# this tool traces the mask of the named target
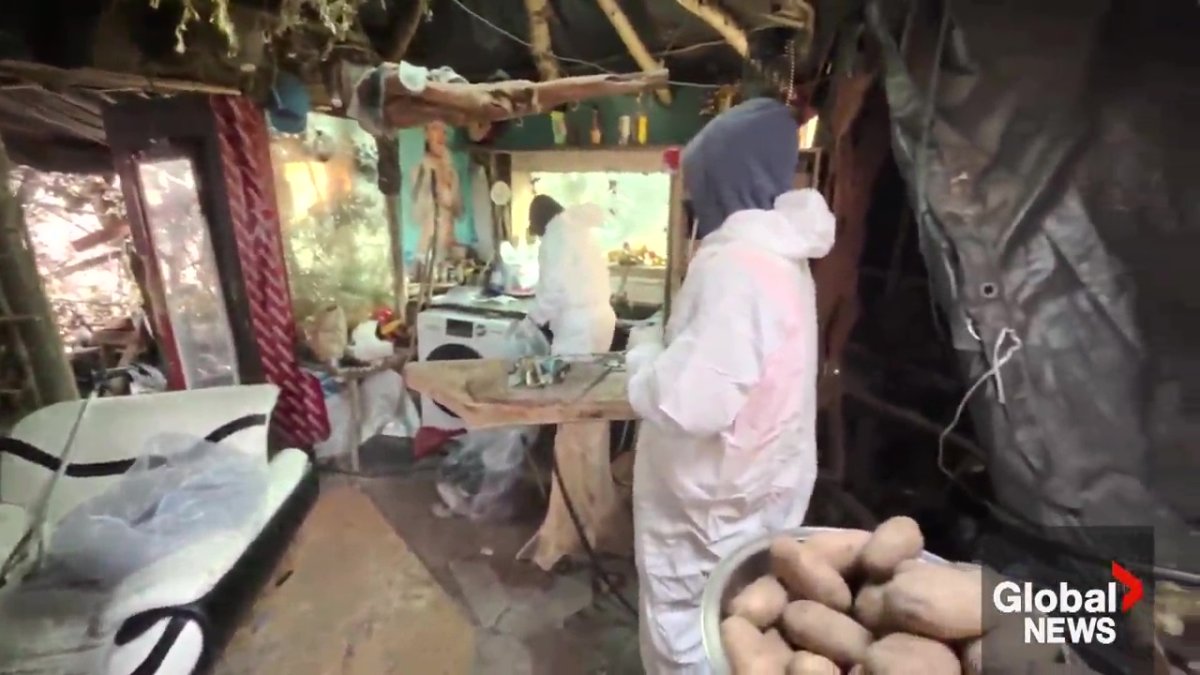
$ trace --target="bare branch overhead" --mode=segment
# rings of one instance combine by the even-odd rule
[[[624,43],[635,61],[644,72],[652,72],[662,69],[662,64],[654,58],[636,31],[624,12],[615,0],[597,0],[597,2]],[[656,90],[655,94],[664,105],[669,105],[671,101],[670,90],[665,87]]]
[[[744,58],[749,58],[749,43],[746,30],[740,26],[735,18],[714,0],[677,0],[678,4],[688,10],[710,26]]]
[[[550,81],[561,77],[561,71],[557,60],[554,55],[549,22],[552,10],[547,0],[523,0],[528,13],[530,44],[532,56],[542,81]]]

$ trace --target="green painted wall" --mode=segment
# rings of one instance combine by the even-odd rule
[[[662,106],[656,97],[649,92],[641,98],[649,120],[647,145],[682,145],[692,138],[708,120],[700,115],[709,91],[697,88],[676,88],[672,90],[673,100],[669,107]],[[580,143],[586,145],[591,124],[593,107],[599,109],[605,145],[618,145],[619,119],[623,114],[634,118],[638,111],[638,99],[634,96],[606,97],[585,102],[566,114],[568,128],[573,131],[577,129],[582,134]],[[510,150],[534,150],[554,147],[551,117],[547,114],[528,117],[513,123],[494,143],[494,148]]]

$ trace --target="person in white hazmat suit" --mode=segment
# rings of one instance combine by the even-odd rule
[[[547,195],[537,195],[530,204],[530,231],[539,237],[539,274],[534,305],[527,318],[537,325],[548,325],[552,334],[551,354],[577,357],[610,351],[617,320],[611,304],[611,283],[606,253],[597,232],[607,213],[592,203],[564,208]],[[572,502],[585,526],[590,545],[604,547],[608,542],[597,541],[602,529],[617,516],[617,498],[611,476],[608,421],[560,424],[555,436],[555,462]],[[540,568],[550,570],[562,556],[575,552],[579,545],[578,533],[569,516],[558,481],[553,481],[547,518],[531,542],[521,552],[520,557],[531,557]]]
[[[824,256],[833,245],[835,221],[823,197],[816,190],[791,190],[797,163],[797,123],[785,105],[768,99],[750,99],[715,118],[683,149],[682,175],[699,243],[664,331],[636,330],[627,357],[629,402],[642,420],[636,450],[633,491],[636,560],[640,585],[640,650],[648,674],[703,674],[710,671],[702,644],[699,604],[706,577],[720,560],[751,540],[802,525],[817,475],[815,432],[818,337],[814,287],[807,260]]]

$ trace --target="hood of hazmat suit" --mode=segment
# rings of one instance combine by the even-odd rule
[[[797,164],[796,123],[782,103],[753,99],[719,116],[684,150],[683,176],[703,237],[665,327],[664,344],[637,345],[628,356],[630,403],[641,418],[634,475],[635,544],[640,584],[642,658],[648,673],[708,673],[701,637],[699,603],[706,577],[720,560],[751,540],[801,526],[816,478],[815,418],[818,340],[814,288],[807,260],[824,256],[833,245],[835,220],[822,196],[814,190],[789,191]]]
[[[539,273],[534,306],[528,316],[539,325],[548,324],[553,334],[552,353],[577,355],[609,351],[612,342],[616,319],[611,304],[611,284],[607,256],[599,237],[599,230],[608,215],[603,208],[594,204],[584,204],[569,207],[549,222],[541,240],[538,253]]]

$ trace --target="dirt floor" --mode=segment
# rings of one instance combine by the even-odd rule
[[[405,476],[354,480],[449,595],[463,607],[475,627],[476,658],[473,673],[495,675],[635,675],[642,672],[637,651],[637,621],[606,592],[596,592],[591,567],[583,564],[559,574],[546,574],[529,563],[515,561],[515,554],[540,524],[540,510],[530,507],[510,522],[480,523],[435,515],[433,506],[439,503],[431,471],[421,471]],[[636,606],[636,577],[631,560],[604,560],[604,568],[632,605]]]
[[[457,675],[471,671],[475,655],[475,631],[462,608],[442,589],[411,549],[394,532],[367,495],[352,485],[326,485],[266,587],[259,595],[215,670],[214,675],[247,675],[270,672],[300,675],[334,673],[345,675]]]

